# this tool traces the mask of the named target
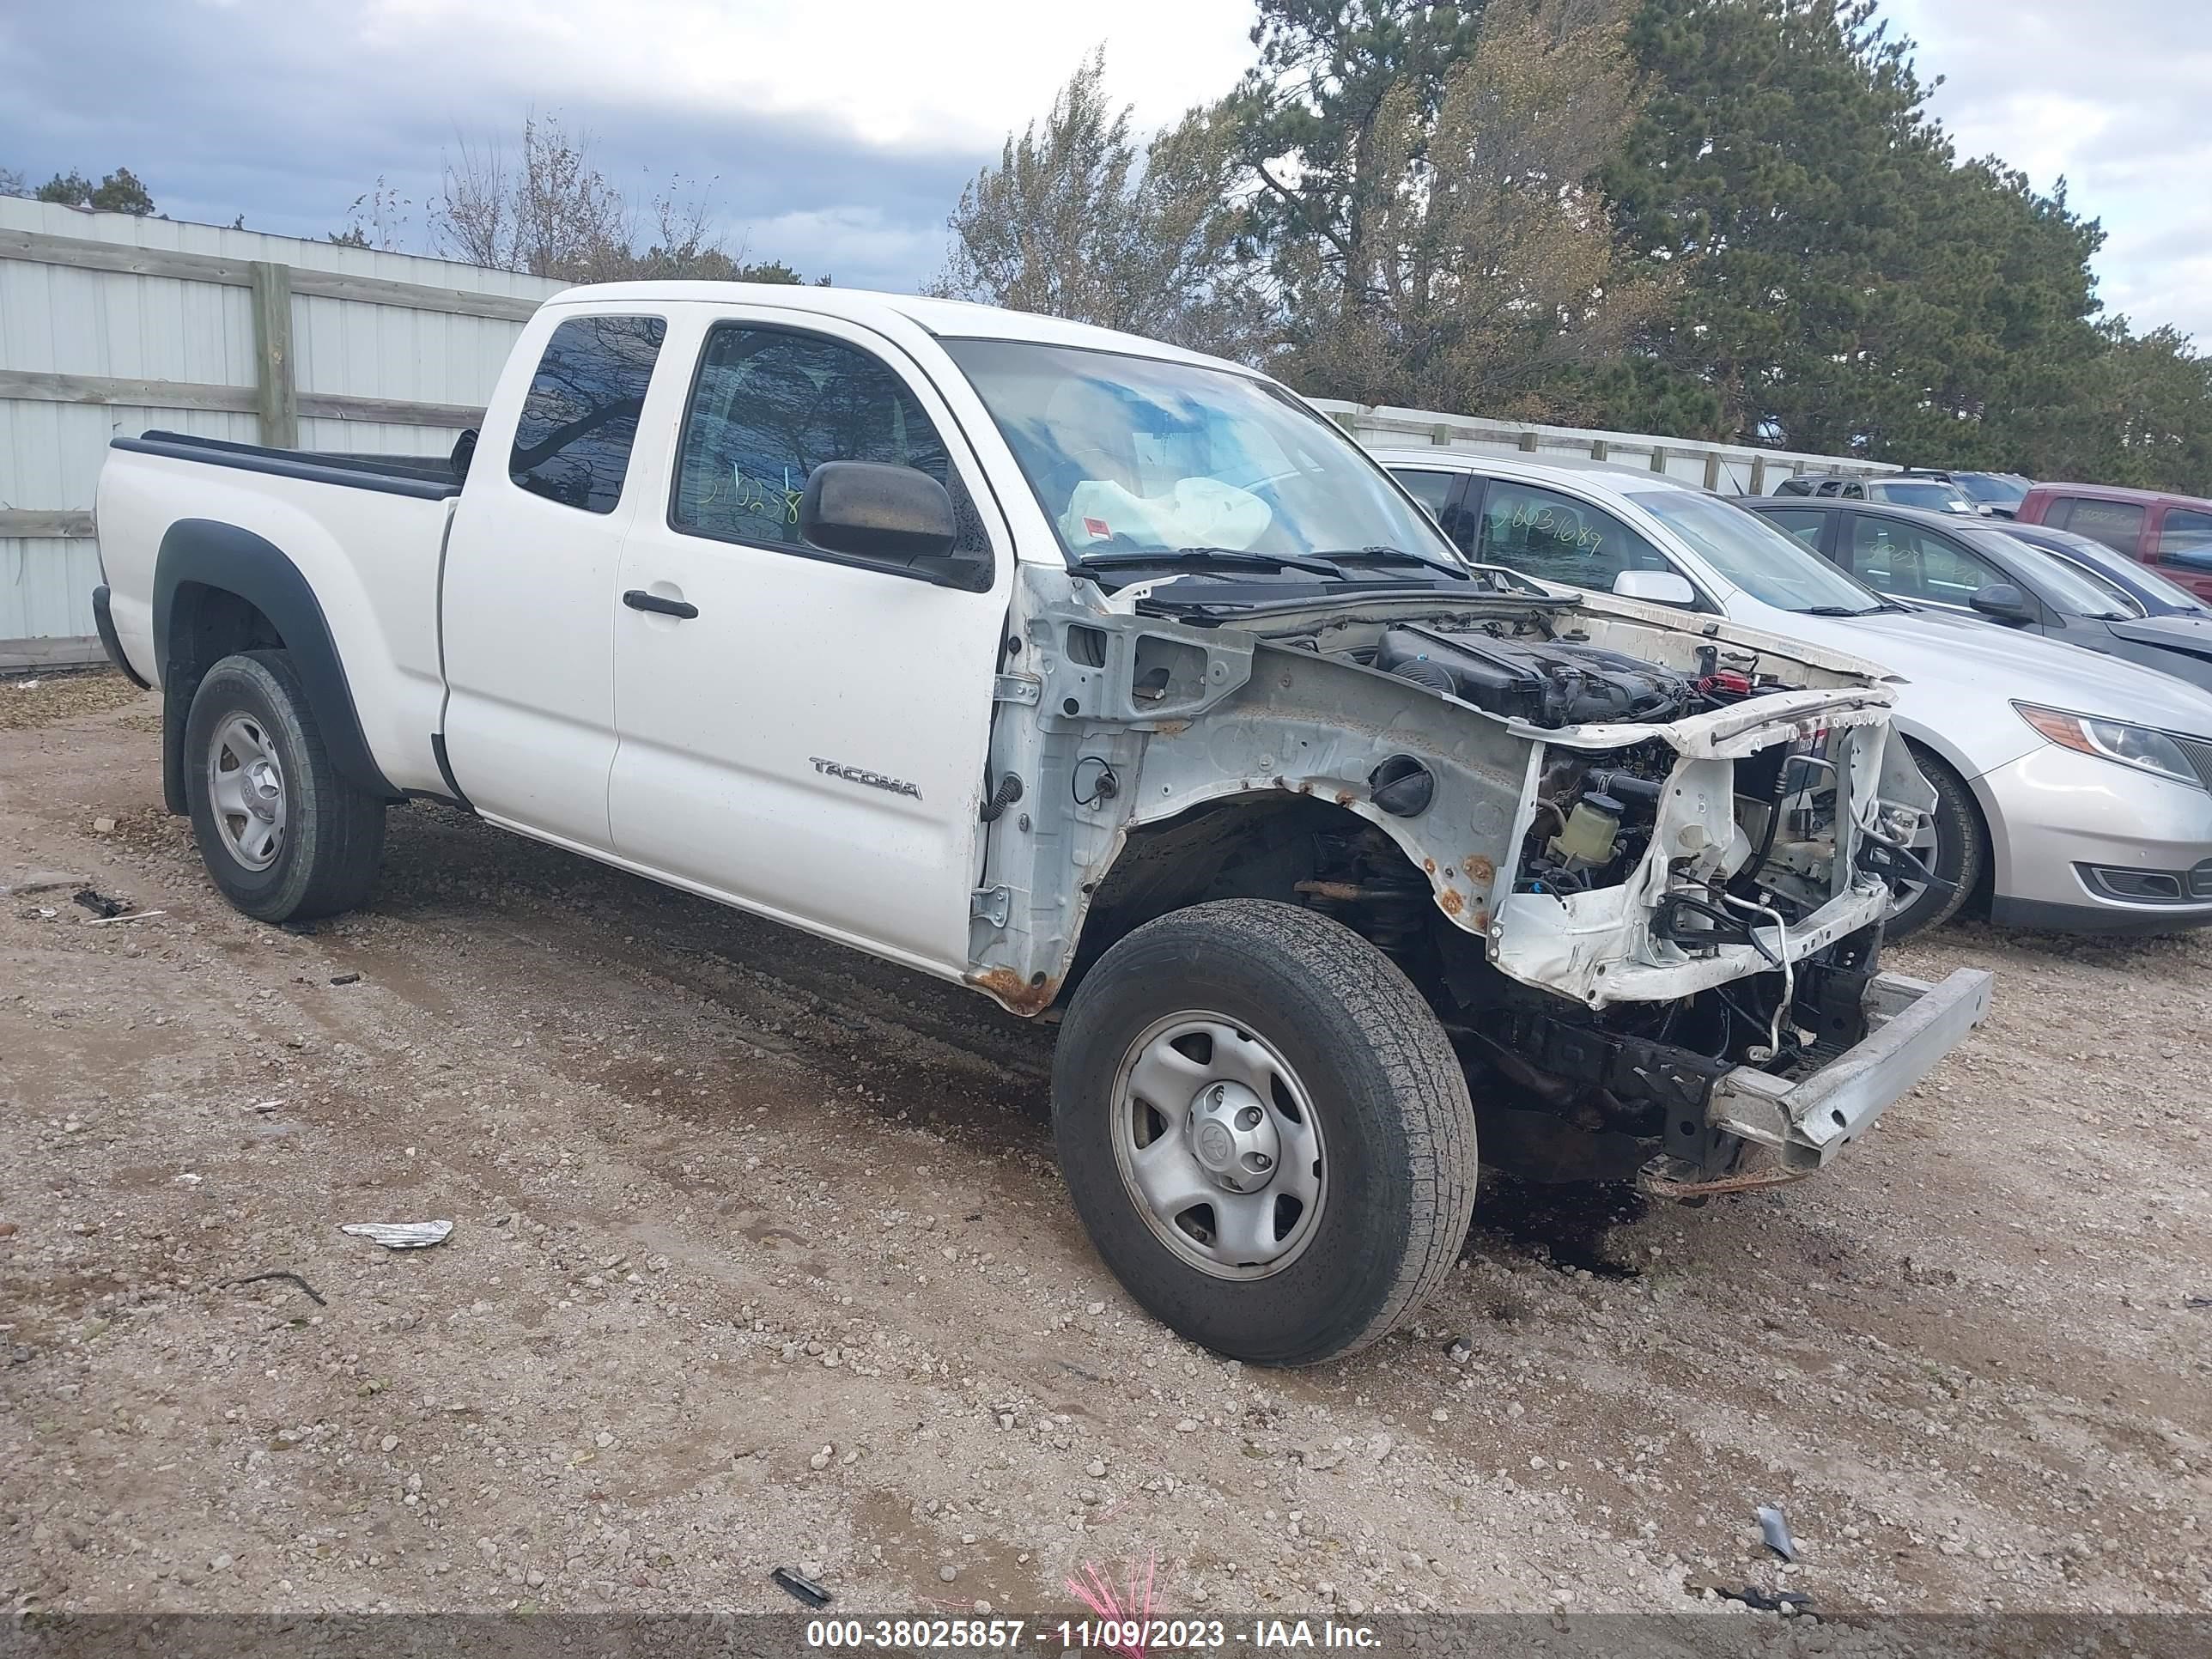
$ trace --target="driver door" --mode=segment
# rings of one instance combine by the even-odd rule
[[[881,336],[837,320],[759,307],[696,313],[686,349],[699,364],[688,386],[679,376],[650,415],[664,462],[659,497],[625,542],[615,626],[614,687],[617,734],[608,812],[616,852],[625,860],[734,903],[940,973],[964,970],[994,680],[1012,581],[1011,538],[1002,521],[975,507],[990,498],[948,412],[919,367]],[[799,498],[813,467],[842,459],[912,465],[945,483],[955,503],[963,550],[998,553],[978,586],[961,588],[813,548],[799,535]]]

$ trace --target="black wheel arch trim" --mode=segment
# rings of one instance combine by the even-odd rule
[[[307,690],[313,714],[333,765],[348,782],[381,800],[398,801],[404,795],[383,775],[368,744],[339,654],[321,605],[305,576],[280,548],[254,532],[221,521],[188,519],[175,521],[163,535],[157,555],[152,608],[157,678],[164,690],[163,780],[165,800],[172,812],[185,811],[184,734],[192,691],[211,662],[171,659],[176,605],[179,590],[193,585],[231,594],[258,610],[277,633]]]
[[[97,636],[110,663],[134,685],[142,690],[151,690],[151,684],[140,674],[131,664],[122,646],[112,619],[110,587],[103,581],[93,589],[91,600]]]

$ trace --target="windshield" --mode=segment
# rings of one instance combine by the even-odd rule
[[[1886,482],[1880,487],[1882,499],[1895,504],[1938,510],[1954,510],[1954,504],[1965,499],[1960,491],[1950,483],[1930,482]]]
[[[1887,601],[1757,514],[1711,496],[1681,489],[1632,493],[1629,498],[1676,533],[1728,580],[1767,605],[1796,612],[1864,614],[1889,608]]]
[[[1461,574],[1466,568],[1425,514],[1346,434],[1266,382],[1227,370],[1116,353],[1011,341],[949,338],[942,343],[979,393],[1066,551],[1077,560],[1105,555],[1121,563],[1141,553],[1308,556],[1398,550],[1416,575],[1424,563]]]
[[[2144,609],[2116,582],[2017,538],[2005,536],[2008,554],[2029,567],[2049,601],[2063,614],[2110,619],[2135,619],[2145,614]]]
[[[2154,599],[2175,610],[2190,614],[2205,615],[2207,608],[2200,597],[2147,567],[2142,567],[2130,573],[2131,580]]]
[[[1950,475],[1953,483],[1975,501],[2013,506],[2024,499],[2029,487],[2028,481],[2014,476],[1978,472],[1962,472]]]

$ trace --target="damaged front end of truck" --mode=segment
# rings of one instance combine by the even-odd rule
[[[1908,849],[1934,795],[1888,725],[1891,695],[1868,665],[1814,647],[1629,599],[1565,597],[1498,572],[1473,591],[1388,592],[1256,603],[1222,601],[1205,583],[1136,582],[1112,592],[1080,575],[1024,565],[1002,667],[983,797],[983,872],[971,903],[971,981],[1017,1013],[1045,1012],[1112,942],[1156,915],[1210,899],[1252,896],[1308,905],[1385,951],[1435,1008],[1468,1072],[1485,1163],[1535,1179],[1633,1181],[1656,1194],[1684,1198],[1795,1179],[1822,1167],[1962,1037],[1988,1006],[1989,975],[1964,969],[1934,988],[1878,971],[1893,882],[1929,878]]]

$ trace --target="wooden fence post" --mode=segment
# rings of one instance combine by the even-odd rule
[[[1650,453],[1650,470],[1656,474],[1667,472],[1667,450],[1663,446],[1653,445]]]
[[[1722,457],[1718,450],[1708,451],[1706,455],[1704,478],[1705,488],[1709,490],[1718,491],[1722,466]]]
[[[1749,493],[1753,495],[1763,495],[1765,492],[1766,462],[1764,455],[1754,456],[1751,476]]]
[[[294,449],[299,443],[297,392],[294,372],[290,267],[281,264],[256,260],[251,266],[251,293],[256,348],[256,404],[262,445]]]
[[[1533,431],[1524,431],[1518,437],[1518,448],[1523,453],[1533,453],[1538,452],[1539,434]]]
[[[1591,460],[1601,462],[1607,460],[1609,452],[1609,447],[1607,441],[1602,439],[1593,439],[1589,446]]]

